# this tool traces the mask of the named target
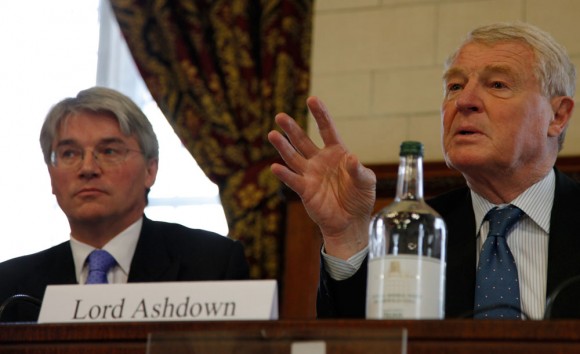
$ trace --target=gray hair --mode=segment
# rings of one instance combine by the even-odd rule
[[[457,56],[462,47],[469,43],[476,42],[491,45],[500,42],[518,41],[527,44],[535,55],[536,59],[535,75],[540,82],[543,92],[547,97],[566,96],[574,96],[575,92],[576,74],[576,70],[569,57],[565,48],[557,42],[551,35],[535,26],[527,23],[519,22],[517,23],[497,23],[477,28],[470,32],[459,47],[447,60],[445,65],[447,69]]]
[[[470,32],[458,48],[447,60],[445,64],[446,69],[450,66],[464,46],[472,42],[490,45],[500,42],[520,42],[528,45],[533,52],[536,58],[534,73],[540,83],[543,94],[549,98],[560,96],[574,96],[576,87],[576,70],[567,53],[566,49],[561,45],[548,33],[528,23],[519,22],[515,23],[497,23],[476,28]],[[563,146],[566,130],[564,130],[559,137],[559,150]]]
[[[79,92],[76,97],[64,99],[52,107],[46,117],[40,133],[40,143],[46,165],[50,164],[53,143],[62,120],[72,115],[82,112],[104,113],[111,114],[117,119],[121,132],[127,136],[135,136],[142,151],[147,160],[158,158],[159,154],[158,140],[148,119],[138,106],[128,97],[117,91],[102,87],[94,87]]]

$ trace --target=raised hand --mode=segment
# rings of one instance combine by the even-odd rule
[[[361,164],[356,156],[350,153],[340,138],[332,120],[324,104],[317,97],[308,97],[307,104],[316,121],[324,144],[322,148],[317,147],[307,135],[290,116],[284,113],[279,114],[274,118],[285,134],[286,138],[278,131],[269,132],[268,139],[278,151],[287,165],[273,164],[270,169],[279,179],[299,195],[309,215],[319,226],[324,239],[325,251],[329,254],[346,260],[368,244],[368,225],[375,201],[376,176],[372,171]]]

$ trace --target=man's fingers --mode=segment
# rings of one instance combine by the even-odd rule
[[[332,119],[326,107],[322,101],[314,96],[312,96],[307,99],[307,104],[310,110],[316,121],[319,131],[321,137],[325,145],[329,145],[338,144],[343,146],[345,151],[347,150],[343,143],[339,135]]]
[[[289,167],[291,169],[297,173],[301,175],[304,170],[305,166],[307,162],[305,159],[286,138],[280,132],[276,131],[271,131],[268,135],[268,139],[273,146],[274,146],[282,158]]]
[[[317,153],[319,149],[314,143],[308,136],[304,130],[296,123],[296,121],[285,113],[280,113],[275,116],[276,122],[284,132],[288,139],[298,152],[302,154],[304,157],[309,158],[313,156]]]
[[[374,172],[370,169],[361,164],[356,156],[351,153],[347,158],[346,164],[346,168],[353,181],[356,181],[358,188],[373,188],[376,184],[376,176]]]
[[[295,173],[289,169],[287,167],[277,163],[271,164],[271,170],[276,177],[278,178],[301,197],[304,191],[304,187],[302,181],[303,177]]]
[[[295,120],[285,113],[280,113],[275,116],[275,120],[287,137],[290,142],[299,153],[307,159],[316,155],[320,150],[308,136],[304,130],[295,122]],[[307,99],[307,104],[316,121],[320,134],[325,146],[340,145],[344,151],[347,151],[339,135],[327,109],[323,102],[316,97],[312,96]]]

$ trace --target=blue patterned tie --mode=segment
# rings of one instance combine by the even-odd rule
[[[88,276],[85,284],[104,284],[108,283],[107,278],[107,274],[111,267],[115,265],[116,261],[111,254],[104,250],[97,249],[91,252],[87,258],[88,262],[89,270]]]
[[[489,221],[489,231],[488,236],[481,250],[479,260],[476,277],[475,304],[475,318],[494,319],[520,319],[520,293],[518,281],[518,275],[515,260],[506,242],[506,235],[524,213],[517,207],[510,205],[501,209],[495,208],[489,211],[485,218]]]

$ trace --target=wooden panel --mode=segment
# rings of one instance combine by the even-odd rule
[[[96,353],[146,353],[148,335],[152,333],[206,333],[213,335],[220,332],[239,335],[260,333],[264,339],[290,336],[294,338],[314,338],[334,333],[342,333],[350,338],[365,335],[371,332],[407,329],[408,354],[426,353],[447,353],[451,354],[494,353],[528,354],[533,353],[580,353],[580,321],[463,320],[419,321],[324,320],[286,321],[257,321],[133,323],[77,324],[53,324],[49,325],[21,324],[14,325],[0,324],[0,353]]]
[[[320,258],[320,252],[322,241],[318,226],[312,221],[306,212],[300,200],[294,198],[287,206],[287,210],[285,246],[285,254],[283,274],[283,281],[281,285],[281,300],[280,317],[286,319],[301,319],[315,318],[316,291],[318,286]]]

